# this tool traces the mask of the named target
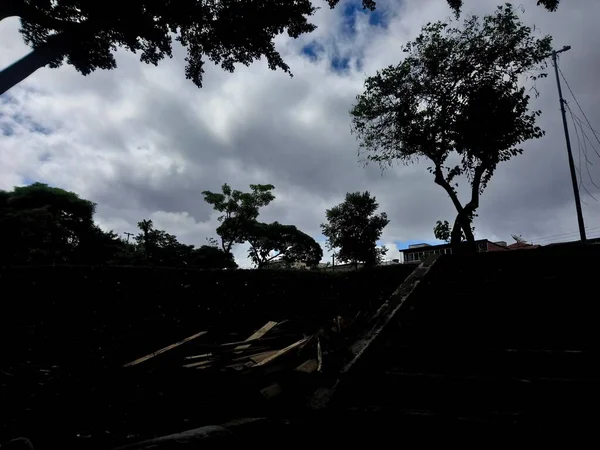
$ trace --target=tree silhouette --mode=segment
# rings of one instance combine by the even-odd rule
[[[360,94],[352,111],[352,129],[359,139],[360,147],[367,160],[380,163],[384,167],[397,161],[411,163],[425,157],[433,164],[428,169],[434,176],[434,180],[449,196],[458,213],[450,236],[455,251],[461,250],[461,228],[469,244],[467,248],[475,251],[471,222],[479,206],[480,197],[499,163],[523,152],[519,145],[529,139],[542,137],[543,132],[535,123],[541,111],[528,111],[530,97],[519,83],[520,79],[528,75],[533,79],[544,76],[545,59],[551,48],[551,38],[547,36],[540,39],[533,37],[532,29],[521,22],[511,5],[507,4],[481,20],[476,16],[468,18],[461,29],[439,22],[426,25],[419,36],[404,49],[408,56],[399,64],[386,68],[366,80],[364,93]],[[457,178],[463,174],[470,183],[470,195],[466,203],[462,203],[457,192]],[[459,160],[458,164],[450,165],[451,155]]]
[[[378,248],[376,243],[380,238],[383,230],[389,221],[385,212],[378,215],[375,214],[378,207],[375,197],[367,191],[363,193],[359,192],[347,193],[344,202],[326,211],[327,223],[321,224],[323,234],[328,238],[327,245],[330,250],[338,249],[335,255],[339,262],[350,262],[355,265],[362,263],[368,266],[376,265],[386,252],[385,248]]]
[[[117,66],[113,54],[118,46],[139,54],[142,62],[155,65],[166,57],[171,57],[173,36],[187,51],[185,76],[198,86],[202,87],[205,59],[221,65],[224,70],[233,72],[236,63],[247,65],[260,58],[265,57],[270,69],[279,69],[291,74],[290,68],[275,49],[274,38],[285,31],[294,39],[317,28],[307,20],[318,10],[309,0],[129,0],[125,2],[113,0],[96,1],[82,0],[3,0],[0,4],[0,20],[14,16],[20,17],[22,26],[20,30],[25,42],[34,49],[30,54],[0,72],[0,95],[45,65],[57,68],[65,61],[85,75],[97,69],[113,69]],[[376,6],[374,0],[363,0],[364,7],[372,10]],[[326,0],[332,9],[340,0]]]
[[[242,243],[247,241],[247,231],[255,222],[259,214],[259,208],[267,205],[275,198],[272,192],[275,187],[269,184],[265,185],[250,185],[251,192],[246,193],[233,189],[226,183],[222,185],[222,193],[216,193],[209,191],[203,191],[202,193],[206,202],[212,205],[214,209],[223,214],[217,218],[221,224],[217,229],[217,233],[221,239],[221,249],[230,255],[232,247],[236,243]]]

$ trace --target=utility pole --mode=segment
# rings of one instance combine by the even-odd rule
[[[133,236],[134,234],[135,233],[125,232],[124,233],[127,237],[127,241],[126,241],[128,244],[130,236]]]
[[[573,188],[575,200],[580,237],[582,243],[586,243],[586,236],[583,216],[582,212],[580,196],[573,157],[566,115],[565,102],[563,98],[559,74],[557,56],[560,53],[570,50],[571,46],[566,46],[559,50],[553,50],[551,54],[555,70],[556,77],[561,111],[567,149],[569,166]]]

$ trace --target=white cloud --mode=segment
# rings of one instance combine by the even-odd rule
[[[98,222],[118,232],[135,231],[137,221],[150,218],[186,243],[201,245],[214,233],[217,218],[202,199],[201,190],[217,190],[224,181],[243,191],[251,183],[274,183],[277,199],[261,213],[261,219],[292,224],[319,239],[326,209],[342,201],[346,191],[371,190],[392,221],[382,236],[391,256],[395,241],[430,240],[436,219],[452,220],[453,208],[444,191],[433,183],[424,163],[407,167],[400,166],[381,174],[378,168],[357,163],[357,143],[349,131],[349,110],[367,74],[402,59],[401,45],[415,37],[423,23],[451,16],[445,0],[382,0],[377,3],[388,13],[388,29],[369,26],[365,15],[356,26],[356,35],[342,33],[342,9],[322,8],[314,18],[320,29],[295,41],[283,36],[276,40],[295,77],[268,70],[264,62],[238,68],[233,75],[209,66],[201,91],[183,76],[184,52],[176,47],[173,60],[164,60],[158,67],[142,65],[135,56],[120,50],[117,55],[118,69],[82,76],[68,66],[40,70],[2,97],[0,129],[12,128],[10,135],[0,136],[0,189],[37,180],[68,189],[98,203]],[[577,230],[554,79],[550,77],[537,84],[541,95],[535,104],[543,110],[541,125],[548,131],[545,138],[525,144],[525,154],[499,168],[483,198],[476,229],[478,237],[507,240],[514,233],[533,239]],[[600,129],[600,97],[595,76],[600,66],[596,17],[600,16],[600,2],[589,0],[561,5],[559,12],[549,13],[527,1],[525,19],[546,33],[553,33],[557,47],[570,43],[574,48],[561,57],[561,67],[593,125]],[[19,37],[17,20],[0,21],[0,68],[29,51]],[[584,195],[584,212],[590,228],[600,221],[600,205]],[[466,12],[491,12],[497,3],[491,0],[466,0]],[[333,71],[330,60],[335,56],[350,58],[350,70],[340,73]],[[301,52],[303,46],[316,42],[324,53],[316,61]],[[248,264],[244,245],[234,248],[238,263]],[[599,162],[592,168],[596,181],[600,179]]]

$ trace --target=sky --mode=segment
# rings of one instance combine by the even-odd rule
[[[162,61],[157,67],[141,63],[136,55],[119,49],[116,55],[118,69],[95,72],[85,78],[67,64],[58,69],[41,69],[0,97],[0,190],[37,181],[73,191],[97,204],[96,220],[102,228],[120,233],[136,231],[136,222],[148,218],[186,244],[203,245],[208,237],[216,237],[217,215],[203,200],[202,190],[218,191],[224,182],[241,191],[256,183],[275,184],[275,201],[261,211],[260,221],[292,224],[324,244],[320,229],[327,209],[343,201],[346,192],[370,190],[390,219],[380,242],[389,249],[387,259],[399,258],[398,249],[417,242],[435,242],[432,231],[437,220],[453,220],[455,213],[446,192],[434,183],[425,162],[385,169],[359,162],[357,140],[350,132],[350,110],[367,76],[402,59],[402,45],[416,37],[424,23],[453,17],[445,0],[379,0],[376,14],[363,13],[357,0],[343,0],[331,11],[322,0],[313,1],[321,8],[312,19],[318,30],[295,40],[283,35],[276,39],[277,47],[295,76],[269,70],[264,61],[237,67],[233,75],[207,63],[202,90],[184,78],[185,52],[175,45],[173,58]],[[475,223],[476,237],[510,242],[513,234],[540,244],[577,238],[577,224],[555,78],[552,74],[537,83],[538,96],[531,106],[542,111],[539,124],[547,132],[543,138],[523,144],[524,154],[500,165],[483,196]],[[521,0],[523,20],[540,35],[551,34],[557,49],[569,44],[573,48],[560,56],[560,68],[593,128],[600,130],[600,90],[598,86],[600,27],[600,3],[596,0],[565,0],[554,14],[536,5],[536,0]],[[587,142],[588,164],[579,143],[586,139],[576,134],[569,115],[575,163],[581,172],[583,210],[589,237],[600,236],[600,202],[600,191],[592,182],[600,187],[600,159]],[[29,52],[18,31],[18,19],[0,21],[0,69]],[[465,0],[463,14],[491,14],[499,0]],[[240,266],[248,266],[246,245],[237,245],[233,252]],[[563,85],[565,99],[581,119],[582,114],[567,87]],[[588,129],[587,135],[600,151],[600,145]]]

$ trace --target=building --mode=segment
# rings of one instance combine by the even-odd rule
[[[425,243],[410,245],[408,249],[400,250],[403,255],[403,263],[419,263],[431,256],[443,254],[452,254],[451,244],[430,245]],[[486,239],[475,240],[478,252],[505,251],[509,250],[505,241],[493,242]]]
[[[530,244],[526,242],[516,242],[506,247],[510,250],[516,250],[535,249],[542,247],[538,244]]]

